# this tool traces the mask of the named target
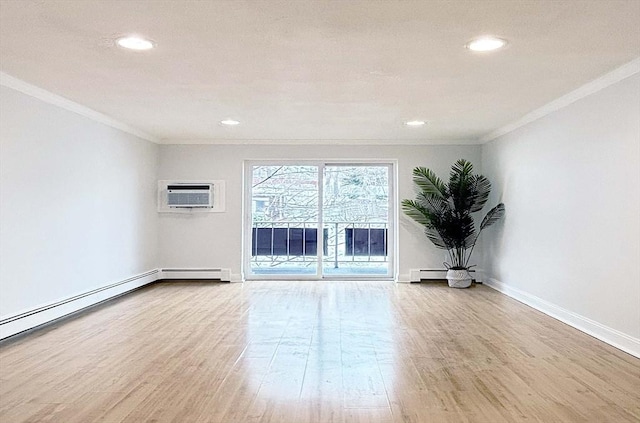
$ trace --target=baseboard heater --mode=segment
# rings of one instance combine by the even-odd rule
[[[207,279],[218,280],[226,282],[231,282],[231,273],[230,269],[212,268],[163,268],[161,272],[161,279],[171,280],[182,279]]]
[[[114,298],[128,292],[154,282],[158,279],[160,273],[158,268],[99,288],[98,288],[73,296],[0,319],[0,340],[51,322],[97,304]]]
[[[447,269],[410,269],[410,282],[419,282],[422,280],[437,280],[446,279]],[[473,269],[469,271],[473,278],[476,283],[482,283],[481,277],[481,273]]]

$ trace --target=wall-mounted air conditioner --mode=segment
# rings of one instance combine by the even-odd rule
[[[194,213],[207,212],[219,213],[225,211],[225,183],[221,180],[196,181],[174,180],[160,180],[158,183],[158,211],[165,213]]]
[[[213,205],[213,190],[211,184],[193,184],[187,185],[179,184],[167,185],[167,206],[171,208],[211,208]]]

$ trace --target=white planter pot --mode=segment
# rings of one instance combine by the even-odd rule
[[[446,276],[449,286],[455,288],[467,288],[471,285],[472,279],[471,275],[469,273],[467,269],[461,270],[457,270],[449,269]]]

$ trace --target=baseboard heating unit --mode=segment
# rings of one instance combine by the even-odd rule
[[[446,279],[447,269],[410,269],[409,280],[411,282],[419,282],[422,280],[437,280]],[[470,273],[476,283],[482,283],[482,272],[471,269]]]
[[[209,279],[218,280],[226,282],[231,282],[231,273],[230,269],[214,268],[163,268],[161,272],[161,279],[169,280],[182,279]]]
[[[40,306],[11,315],[0,317],[0,339],[6,338],[77,312],[151,283],[159,279],[159,270],[156,269],[136,275],[126,279]]]

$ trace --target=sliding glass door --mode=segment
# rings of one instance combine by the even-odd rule
[[[323,200],[322,205],[323,227],[326,235],[324,253],[322,263],[322,274],[326,277],[341,276],[350,278],[360,276],[389,276],[390,267],[389,246],[390,166],[369,164],[356,165],[350,164],[326,164],[323,169]]]
[[[249,227],[245,227],[245,242],[245,251],[245,256],[250,257],[249,266],[245,270],[247,276],[276,277],[308,277],[317,278],[319,274],[319,240],[318,236],[319,220],[319,188],[318,184],[319,166],[309,165],[264,165],[257,164],[249,166],[246,190],[250,192],[249,202],[251,209]]]
[[[393,226],[392,164],[364,163],[315,163],[309,162],[287,163],[246,162],[245,185],[244,272],[247,279],[391,278],[393,274]]]

